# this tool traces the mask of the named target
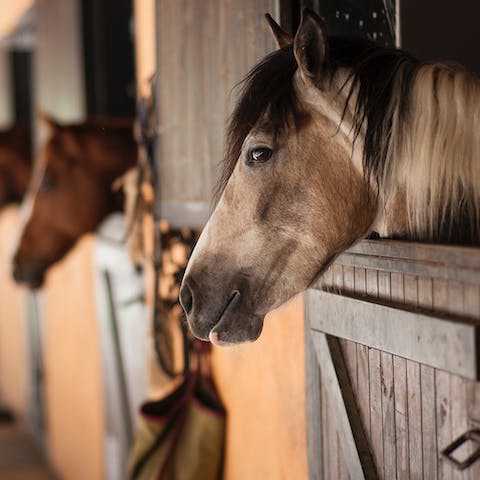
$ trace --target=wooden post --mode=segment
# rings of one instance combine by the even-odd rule
[[[12,72],[11,71],[9,59],[9,51],[4,47],[0,47],[0,130],[4,130],[12,124],[13,120],[13,95],[11,81]]]
[[[336,420],[341,448],[350,478],[359,479],[377,479],[378,477],[357,407],[338,339],[334,337],[323,334],[317,337],[314,344],[321,369],[322,380],[326,389],[330,405],[335,406],[333,413]]]

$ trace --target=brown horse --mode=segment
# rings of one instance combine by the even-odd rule
[[[43,283],[46,270],[65,255],[82,235],[95,230],[103,219],[111,212],[122,209],[122,196],[112,190],[113,181],[136,163],[136,144],[133,137],[132,122],[115,120],[105,121],[90,121],[83,124],[63,126],[50,119],[46,119],[51,134],[35,162],[33,176],[22,207],[22,213],[20,234],[13,260],[13,276],[17,282],[27,284],[32,288],[39,288]]]
[[[305,289],[323,272],[337,255],[370,232],[429,241],[464,241],[479,244],[480,166],[480,81],[461,68],[442,64],[422,64],[401,50],[383,48],[356,40],[327,37],[324,21],[306,9],[294,40],[269,19],[281,48],[267,57],[248,75],[238,104],[231,118],[219,201],[189,261],[179,297],[194,335],[220,345],[254,340],[260,335],[265,314]]]
[[[7,205],[21,202],[27,188],[32,168],[31,131],[27,127],[16,125],[6,130],[0,132],[0,209]]]

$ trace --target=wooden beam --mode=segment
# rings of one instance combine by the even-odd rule
[[[430,260],[418,260],[413,257],[409,259],[390,257],[383,257],[378,254],[359,254],[348,251],[338,257],[335,263],[346,266],[373,269],[380,271],[399,273],[413,275],[428,278],[436,278],[467,283],[480,284],[480,268],[473,265],[465,266],[460,265],[456,262],[448,263],[435,262]],[[410,244],[412,251],[416,244]]]
[[[11,79],[12,75],[9,55],[9,51],[4,47],[0,46],[0,130],[8,128],[14,122],[14,116],[13,114],[14,110],[12,102],[13,95],[13,91],[11,83]]]
[[[351,479],[374,479],[378,478],[358,410],[341,349],[337,338],[317,332],[313,338],[318,361],[321,371],[321,378],[328,395],[329,404],[333,407],[333,412],[336,422],[340,446]]]
[[[314,339],[322,332],[352,341],[471,379],[479,380],[479,326],[473,320],[458,318],[443,318],[438,315],[431,315],[403,310],[363,300],[342,296],[320,291],[310,290],[308,294],[310,322]]]
[[[211,204],[204,202],[160,202],[161,219],[167,221],[172,228],[183,228],[202,229],[206,224],[210,216],[212,209]]]

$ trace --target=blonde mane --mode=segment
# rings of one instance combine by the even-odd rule
[[[472,241],[479,241],[480,173],[480,137],[478,130],[480,123],[480,80],[463,69],[442,64],[428,64],[419,67],[411,81],[408,102],[404,115],[400,115],[398,108],[393,112],[392,131],[389,137],[388,153],[379,188],[393,196],[400,188],[404,189],[406,200],[408,237],[433,240],[443,237],[449,238],[455,235],[454,229],[460,227],[468,230]],[[401,98],[396,98],[392,105],[400,106]]]

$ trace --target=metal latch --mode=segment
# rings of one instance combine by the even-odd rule
[[[474,462],[480,458],[480,429],[473,429],[464,433],[456,439],[444,449],[441,453],[442,456],[453,464],[457,468],[460,470],[463,470],[471,466]],[[467,457],[463,460],[459,461],[451,455],[460,447],[469,440],[476,444],[476,449]]]

